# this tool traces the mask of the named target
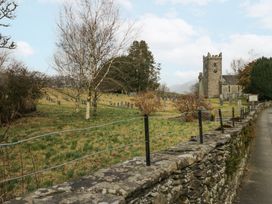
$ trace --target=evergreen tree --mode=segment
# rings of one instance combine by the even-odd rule
[[[123,92],[127,93],[131,91],[132,91],[132,87],[130,87],[130,75],[129,70],[130,72],[129,66],[130,68],[131,64],[129,61],[129,58],[125,55],[122,56],[114,58],[111,62],[112,63],[111,68],[100,87],[100,91],[109,92],[116,92],[120,93]],[[104,69],[102,73],[102,75],[104,74],[108,65],[106,64]]]
[[[153,56],[146,42],[144,41],[134,41],[130,48],[129,47],[129,52],[128,56],[130,64],[131,64],[129,68],[130,70],[129,74],[130,76],[130,81],[129,86],[132,87],[133,91],[140,92],[140,91],[153,90],[157,89],[159,85],[159,82],[160,65],[155,63],[154,57]]]
[[[272,76],[272,58],[267,58],[263,57],[259,59],[258,59],[254,65],[251,73],[251,78],[250,91],[253,93],[259,94],[260,99],[272,99],[272,82],[271,84]]]
[[[246,93],[258,94],[260,99],[263,100],[268,99],[272,100],[272,82],[271,84],[272,76],[272,58],[268,58],[262,57],[252,62],[247,65],[243,69],[239,71],[239,84],[243,86],[245,94]]]
[[[160,65],[155,63],[154,58],[145,41],[134,41],[130,47],[127,55],[120,56],[115,58],[109,62],[108,62],[103,66],[108,67],[107,63],[111,63],[111,69],[107,75],[107,76],[101,85],[100,88],[101,91],[126,92],[138,92],[150,90],[155,90],[159,87],[159,83]],[[104,68],[104,72],[102,74],[107,70]]]

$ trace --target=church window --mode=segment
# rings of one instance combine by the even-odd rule
[[[217,73],[218,69],[217,71],[217,63],[214,62],[213,65],[213,72],[216,73]]]
[[[231,92],[231,88],[229,84],[228,88],[229,90],[229,94]]]

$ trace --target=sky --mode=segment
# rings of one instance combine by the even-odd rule
[[[148,44],[155,58],[156,62],[161,63],[161,82],[165,83],[169,86],[180,84],[197,79],[199,72],[202,72],[202,57],[208,53],[215,54],[223,53],[223,73],[227,73],[231,71],[230,64],[232,60],[241,58],[248,60],[263,56],[270,57],[272,52],[272,0],[115,0],[120,7],[121,18],[125,21],[133,21],[138,32],[137,40],[145,40]],[[31,70],[37,70],[45,73],[51,75],[56,73],[52,67],[53,63],[52,57],[56,49],[55,44],[57,40],[58,34],[56,25],[59,18],[59,12],[62,7],[63,2],[68,0],[18,0],[19,6],[16,13],[17,16],[15,20],[10,21],[10,28],[1,28],[1,34],[12,36],[12,40],[17,41],[17,49],[13,51],[16,58],[23,61]]]

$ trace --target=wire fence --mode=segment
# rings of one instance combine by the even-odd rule
[[[186,112],[181,114],[173,114],[153,116],[135,117],[87,127],[70,129],[45,133],[36,135],[16,141],[3,143],[0,144],[0,199],[6,200],[37,188],[49,186],[77,176],[81,176],[90,172],[90,169],[94,170],[136,156],[141,156],[145,155],[146,161],[146,165],[152,165],[151,153],[190,139],[190,136],[199,136],[199,143],[205,143],[203,136],[205,132],[220,126],[223,133],[225,122],[230,121],[234,123],[236,117],[240,120],[246,116],[249,111],[244,109],[238,110],[221,111],[221,115],[216,111],[203,110]],[[193,115],[196,120],[189,123],[186,122],[188,115]],[[79,137],[71,134],[81,132]]]

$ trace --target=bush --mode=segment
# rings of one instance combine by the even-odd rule
[[[211,104],[207,102],[202,98],[196,97],[198,96],[191,94],[187,94],[189,95],[184,95],[180,96],[176,102],[175,101],[175,106],[179,112],[183,114],[186,122],[190,122],[194,120],[197,116],[197,115],[196,111],[200,109],[203,110],[211,110]]]
[[[161,106],[160,98],[153,92],[142,92],[144,93],[139,93],[134,99],[135,105],[141,112],[144,115],[150,115],[150,114],[159,110]]]
[[[45,84],[43,80],[44,76],[38,72],[29,72],[26,66],[19,62],[15,61],[7,61],[7,63],[1,65],[0,72],[0,124],[9,122],[14,119],[19,117],[23,114],[31,112],[36,110],[36,103],[37,99],[41,96],[42,92],[41,91]]]

